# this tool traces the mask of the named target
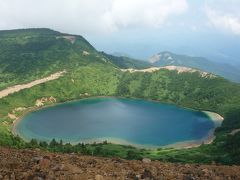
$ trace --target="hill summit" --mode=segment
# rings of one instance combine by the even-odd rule
[[[212,61],[202,57],[194,57],[185,55],[181,55],[173,53],[168,51],[164,51],[154,55],[148,59],[149,63],[153,66],[181,66],[193,68],[196,68],[200,70],[216,74],[224,77],[232,81],[236,82],[240,82],[240,69],[231,65],[227,64],[219,63]]]

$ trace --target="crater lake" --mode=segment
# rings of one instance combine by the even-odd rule
[[[49,142],[54,138],[59,141],[60,139],[64,142],[76,143],[81,142],[85,143],[100,142],[106,140],[109,142],[121,144],[128,144],[145,147],[157,147],[184,142],[198,142],[208,138],[210,133],[215,127],[214,121],[206,114],[202,112],[178,107],[174,105],[164,104],[152,101],[135,99],[119,98],[105,97],[103,98],[89,98],[76,101],[59,104],[41,109],[28,114],[18,121],[15,127],[15,132],[21,137],[26,140],[36,139]]]

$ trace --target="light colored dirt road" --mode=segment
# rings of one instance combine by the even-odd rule
[[[33,81],[29,83],[17,85],[10,87],[9,87],[5,89],[0,91],[0,99],[9,95],[10,94],[17,92],[24,89],[30,88],[36,85],[40,84],[53,80],[57,79],[62,76],[63,76],[63,74],[67,71],[63,70],[65,71],[61,71],[50,75],[50,76],[40,79]]]

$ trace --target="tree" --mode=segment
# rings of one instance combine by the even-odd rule
[[[38,143],[36,139],[32,139],[30,142],[30,147],[35,147],[33,148],[38,147]]]
[[[54,147],[58,145],[57,141],[54,139],[50,142],[49,146],[50,144],[50,147]]]

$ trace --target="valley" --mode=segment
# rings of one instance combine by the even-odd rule
[[[205,73],[199,70],[188,70],[189,67],[183,69],[173,66],[170,68],[156,68],[152,71],[148,72],[145,70],[133,70],[134,74],[125,69],[145,69],[150,67],[141,64],[141,68],[136,60],[132,61],[128,59],[128,63],[119,65],[115,60],[109,59],[112,57],[99,52],[86,41],[83,37],[75,35],[68,35],[47,29],[26,29],[26,30],[0,31],[0,44],[4,49],[0,48],[1,54],[0,63],[4,64],[1,68],[1,81],[0,86],[2,90],[20,84],[27,84],[50,76],[53,74],[66,71],[63,76],[47,81],[42,81],[20,91],[5,96],[0,99],[0,145],[19,149],[26,148],[37,148],[54,152],[63,152],[68,153],[72,152],[82,154],[109,157],[118,157],[128,159],[136,159],[149,158],[153,160],[188,163],[209,163],[213,162],[221,164],[239,164],[240,160],[238,155],[240,134],[237,130],[235,134],[229,134],[233,131],[240,128],[240,121],[239,117],[240,109],[240,85],[209,73]],[[210,111],[221,115],[224,119],[222,126],[217,128],[214,133],[215,139],[211,144],[202,144],[198,147],[194,147],[185,149],[163,148],[153,149],[140,149],[135,147],[118,144],[113,144],[106,142],[94,144],[79,144],[73,145],[53,140],[49,143],[33,140],[26,142],[12,134],[12,126],[16,116],[18,119],[28,112],[39,108],[36,102],[41,102],[41,107],[47,106],[79,99],[101,96],[121,97],[130,98],[138,98],[146,100],[151,100],[197,110],[202,111]],[[74,42],[64,38],[55,38],[61,36],[75,36]],[[15,57],[18,57],[18,63]]]
[[[213,0],[209,1],[179,0],[52,0],[35,1],[27,0],[0,0],[0,180],[207,180],[240,180],[240,9],[240,1]]]

